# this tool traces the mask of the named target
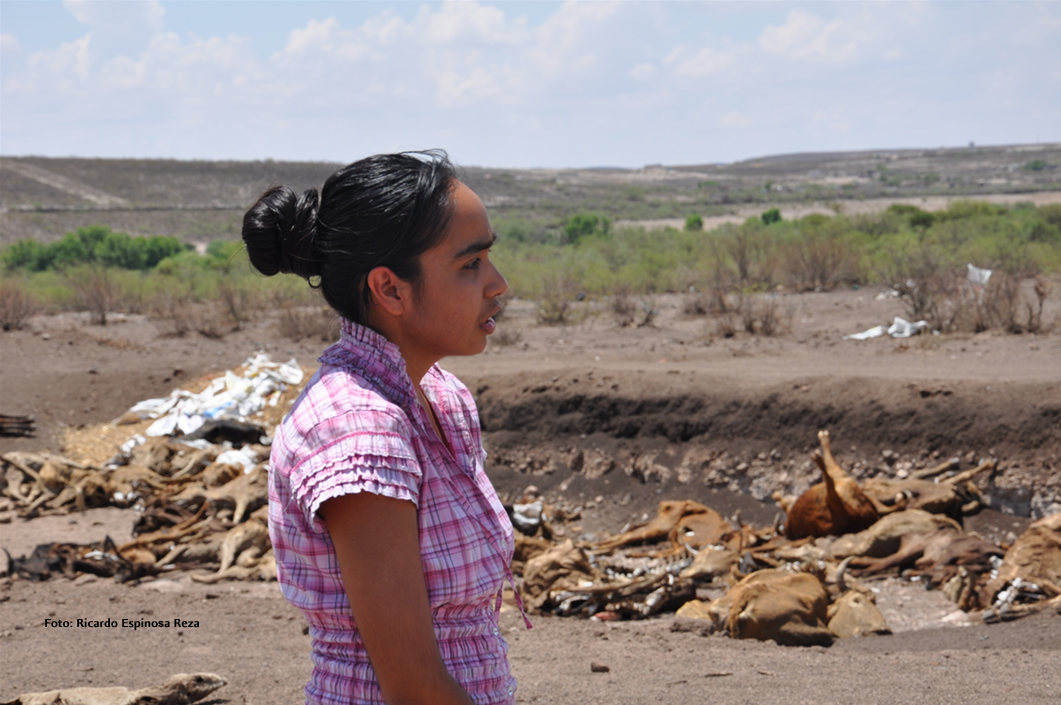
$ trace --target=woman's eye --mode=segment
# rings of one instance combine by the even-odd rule
[[[467,269],[478,269],[481,261],[479,257],[470,262],[464,267]]]

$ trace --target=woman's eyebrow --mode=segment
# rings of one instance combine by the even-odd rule
[[[456,253],[453,259],[458,260],[481,251],[490,249],[495,242],[497,238],[496,232],[491,232],[489,237],[469,244]]]

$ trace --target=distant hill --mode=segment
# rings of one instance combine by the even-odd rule
[[[993,193],[1026,193],[1061,189],[1061,144],[1050,144],[773,155],[734,163],[674,166],[652,165],[639,169],[598,168],[530,170],[466,167],[462,177],[486,202],[494,219],[558,223],[579,211],[596,211],[615,219],[636,220],[683,217],[689,213],[723,215],[739,205],[938,195],[971,196]],[[30,237],[49,242],[82,225],[101,224],[132,234],[174,235],[195,243],[238,237],[243,212],[270,183],[284,183],[298,190],[320,186],[341,164],[312,162],[236,162],[0,157],[0,244]]]

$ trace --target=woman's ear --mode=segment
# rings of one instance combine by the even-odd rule
[[[373,269],[368,273],[366,281],[372,295],[373,303],[391,316],[399,316],[408,311],[412,301],[412,288],[410,284],[400,278],[390,269],[386,267],[380,266]]]

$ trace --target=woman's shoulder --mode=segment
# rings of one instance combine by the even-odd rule
[[[280,440],[289,451],[298,455],[317,452],[340,440],[358,436],[375,437],[374,447],[383,439],[394,439],[389,445],[404,447],[412,434],[412,427],[404,409],[381,390],[348,369],[326,365],[315,373],[279,428]]]
[[[464,383],[453,374],[443,369],[436,364],[431,371],[431,381],[436,390],[447,395],[448,399],[458,404],[464,409],[474,413],[476,409],[475,399],[472,393]]]

